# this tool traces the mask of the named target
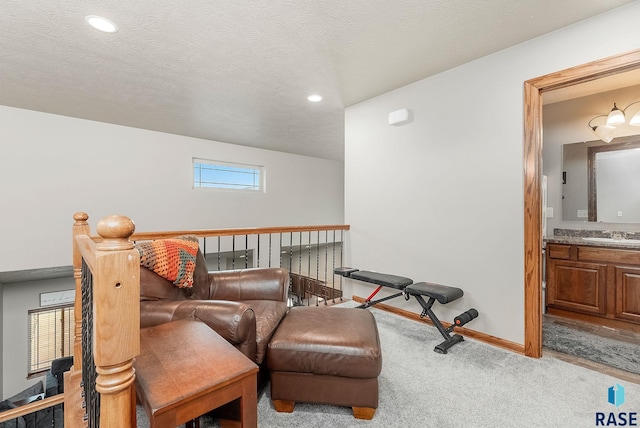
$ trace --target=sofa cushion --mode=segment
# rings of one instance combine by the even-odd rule
[[[23,418],[19,418],[13,419],[9,421],[3,422],[0,423],[0,428],[26,428],[26,424]],[[15,409],[17,406],[8,400],[3,400],[5,401],[0,401],[0,412],[7,410]]]
[[[21,417],[15,419],[0,423],[0,428],[25,428],[26,426],[25,420]],[[18,407],[11,402],[9,399],[0,402],[0,412]]]
[[[354,308],[329,308],[305,306],[291,308],[273,336],[268,346],[268,366],[271,370],[278,371],[355,378],[377,378],[382,368],[382,357],[376,321],[370,311]]]
[[[180,289],[176,287],[169,281],[152,271],[146,268],[141,266],[140,271],[140,301],[159,300],[183,300],[184,298],[182,291],[185,289]]]
[[[22,391],[6,400],[9,401],[15,406],[17,407],[37,399],[37,400],[45,398],[44,397],[43,383],[39,381]],[[45,411],[30,413],[18,419],[16,425],[4,425],[8,427],[12,426],[30,428],[38,428],[46,426],[51,426],[51,418],[49,417],[49,413],[46,408]]]
[[[267,346],[278,326],[286,314],[288,309],[287,304],[283,302],[268,300],[246,300],[242,302],[248,305],[255,312],[256,326],[256,363],[261,364],[265,357],[267,350]]]
[[[7,399],[15,404],[17,404],[34,396],[44,393],[43,385],[41,381],[39,381],[22,391]]]
[[[193,288],[183,290],[188,297],[192,299],[201,300],[211,299],[210,290],[209,271],[203,254],[199,249],[196,258],[196,263],[195,270],[193,274]]]
[[[210,298],[215,299],[240,301],[257,300],[263,300],[286,301],[289,284],[289,274],[285,269],[279,268],[247,268],[249,269],[228,270],[224,271],[212,272],[209,275]]]
[[[12,409],[18,407],[9,400],[5,400],[0,402],[0,411],[3,411]]]

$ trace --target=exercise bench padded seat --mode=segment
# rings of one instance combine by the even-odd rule
[[[386,274],[370,271],[354,271],[349,276],[350,278],[383,286],[390,287],[402,290],[407,286],[413,283],[412,279],[400,276]]]
[[[440,304],[446,304],[462,297],[463,295],[463,290],[459,288],[424,282],[420,282],[407,286],[405,289],[405,293],[415,296],[420,295],[427,296],[431,298],[435,298]]]

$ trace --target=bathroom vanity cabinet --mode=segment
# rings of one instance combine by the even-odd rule
[[[625,249],[583,245],[549,244],[546,249],[546,303],[548,313],[581,320],[595,322],[612,327],[640,331],[640,249]]]

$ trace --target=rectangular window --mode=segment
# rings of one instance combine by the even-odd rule
[[[61,357],[73,355],[74,309],[72,304],[52,308],[38,309],[28,311],[28,374],[32,374],[48,370],[53,360]]]
[[[264,166],[245,165],[193,158],[193,184],[194,188],[207,188],[258,191],[264,191]]]

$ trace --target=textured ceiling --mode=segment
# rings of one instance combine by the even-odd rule
[[[191,0],[179,1],[159,0],[1,0],[0,5],[0,104],[153,130],[330,159],[343,159],[345,107],[630,2],[625,0],[326,0],[249,1]],[[102,15],[114,21],[120,29],[116,34],[99,33],[84,22],[85,15]],[[311,92],[324,95],[323,102],[312,104],[305,99]]]

